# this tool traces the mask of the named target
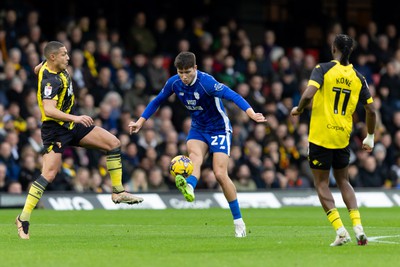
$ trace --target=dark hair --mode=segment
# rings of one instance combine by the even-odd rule
[[[354,41],[350,36],[343,34],[340,34],[336,35],[334,42],[333,42],[335,46],[342,54],[341,58],[340,59],[340,63],[343,65],[347,65],[349,61],[349,57],[352,51],[353,51]]]
[[[58,53],[58,52],[61,47],[65,47],[66,46],[62,43],[57,41],[49,41],[44,48],[44,54],[47,60],[48,58],[49,60],[50,55],[54,53]]]
[[[188,69],[194,67],[196,64],[196,57],[194,53],[190,52],[180,52],[176,57],[174,62],[174,66],[178,69]]]

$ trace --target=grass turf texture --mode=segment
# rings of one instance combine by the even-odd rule
[[[121,210],[65,211],[35,210],[31,219],[30,240],[19,240],[14,222],[19,210],[0,210],[0,266],[28,266],[32,267],[61,266],[203,266],[322,266],[326,267],[333,266],[399,266],[400,232],[400,208],[362,208],[361,213],[367,235],[372,238],[379,236],[389,236],[369,243],[366,247],[357,246],[347,211],[339,208],[343,220],[352,237],[351,243],[341,247],[329,247],[336,235],[320,207],[298,207],[277,209],[243,209],[242,213],[247,225],[248,238],[234,238],[234,229],[229,210],[217,209],[195,210]]]

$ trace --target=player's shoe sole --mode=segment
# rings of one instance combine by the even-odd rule
[[[112,193],[112,201],[116,204],[122,203],[131,204],[138,204],[142,202],[143,202],[143,198],[135,196],[127,192],[123,192],[119,193]]]
[[[28,221],[22,221],[19,219],[19,215],[18,215],[15,221],[15,223],[17,227],[18,235],[21,239],[25,239],[28,240],[30,238],[29,233],[29,225],[30,225]]]
[[[195,200],[195,196],[193,190],[193,188],[189,185],[184,177],[180,175],[176,175],[175,180],[176,186],[178,189],[183,195],[188,202],[192,202]]]

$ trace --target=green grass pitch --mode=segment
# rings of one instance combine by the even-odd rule
[[[214,266],[218,267],[251,266],[321,266],[325,267],[336,266],[386,266],[400,266],[400,208],[361,208],[361,214],[365,229],[370,241],[367,246],[357,246],[347,211],[339,208],[342,219],[352,236],[352,242],[342,247],[329,247],[336,235],[320,207],[299,207],[275,209],[243,209],[242,214],[247,225],[248,237],[240,239],[235,238],[231,216],[229,210],[220,209],[180,210],[171,209],[163,210],[117,210],[69,211],[35,210],[31,219],[30,240],[19,240],[14,222],[19,210],[0,210],[0,266],[58,267],[69,266],[175,266]]]

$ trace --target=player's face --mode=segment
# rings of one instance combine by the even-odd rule
[[[65,70],[67,68],[69,59],[70,59],[67,51],[66,47],[62,47],[58,50],[60,51],[56,54],[55,55],[55,64],[59,71]]]
[[[198,66],[196,66],[186,69],[177,69],[177,72],[180,78],[185,85],[191,84],[196,75],[197,67]]]

